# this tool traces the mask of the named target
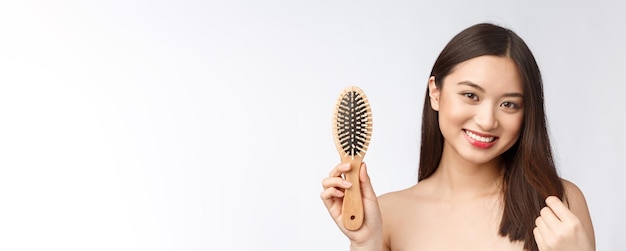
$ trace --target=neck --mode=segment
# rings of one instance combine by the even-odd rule
[[[444,149],[440,163],[437,169],[431,177],[437,187],[437,190],[441,198],[474,198],[477,196],[489,196],[497,194],[501,191],[504,168],[501,159],[495,159],[486,163],[472,163],[458,156],[451,156],[451,151]]]

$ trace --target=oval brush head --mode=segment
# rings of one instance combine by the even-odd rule
[[[372,116],[369,102],[364,92],[359,88],[355,86],[350,86],[343,90],[340,94],[336,104],[333,119],[333,133],[336,147],[340,156],[342,163],[350,162],[351,166],[350,171],[344,174],[345,179],[352,183],[352,187],[346,189],[343,201],[342,216],[342,222],[345,228],[349,230],[357,230],[362,226],[364,218],[363,207],[359,177],[361,163],[368,148],[372,132]]]

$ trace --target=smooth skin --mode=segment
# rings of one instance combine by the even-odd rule
[[[482,56],[462,62],[447,76],[441,89],[436,88],[434,77],[429,80],[429,93],[432,107],[439,112],[439,122],[444,139],[444,148],[440,165],[433,175],[404,190],[393,192],[377,197],[367,174],[366,165],[362,165],[360,176],[364,204],[365,220],[363,227],[356,231],[348,231],[341,225],[341,205],[344,189],[356,184],[345,183],[340,174],[349,170],[349,165],[338,164],[322,182],[323,190],[321,197],[331,216],[341,230],[351,241],[351,250],[523,250],[523,242],[509,242],[509,238],[498,235],[499,224],[503,213],[502,190],[503,164],[499,156],[511,147],[518,139],[523,118],[522,86],[516,66],[508,57]],[[540,251],[575,250],[586,251],[595,250],[594,231],[583,194],[573,183],[563,180],[565,191],[566,203],[553,196],[546,198],[547,207],[541,210],[534,232]],[[467,131],[485,138],[494,137],[487,147],[468,136]]]

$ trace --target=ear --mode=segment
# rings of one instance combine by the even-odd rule
[[[428,87],[430,102],[432,109],[436,111],[439,111],[439,105],[440,89],[436,86],[435,81],[435,77],[431,76],[429,79]]]

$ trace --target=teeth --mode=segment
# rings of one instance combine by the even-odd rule
[[[495,137],[483,137],[475,134],[469,131],[465,130],[466,134],[471,138],[477,141],[486,143],[493,142],[495,139]]]

